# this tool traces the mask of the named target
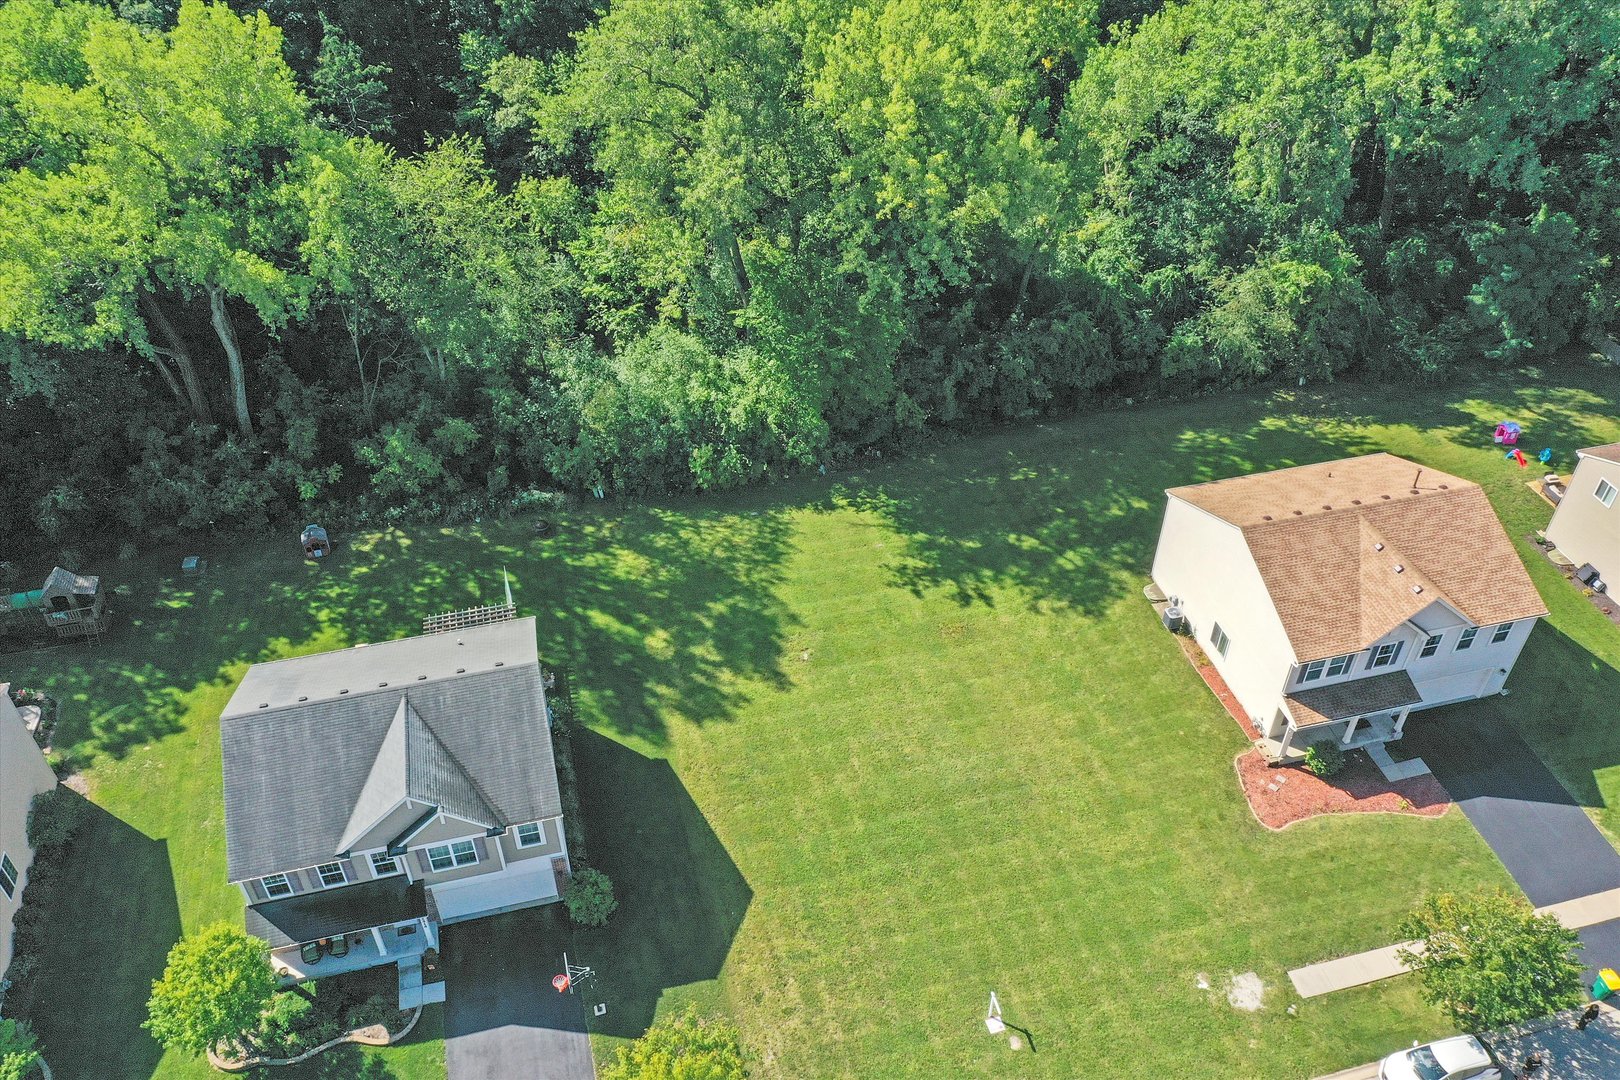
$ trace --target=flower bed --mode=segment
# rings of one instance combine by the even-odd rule
[[[399,1040],[411,1029],[421,1009],[404,1013],[397,1008],[397,971],[390,965],[325,978],[311,984],[278,993],[265,1013],[258,1029],[249,1034],[253,1053],[222,1055],[210,1052],[210,1062],[227,1071],[238,1071],[258,1065],[281,1065],[297,1063],[346,1042],[380,1046]]]
[[[403,1040],[415,1027],[423,1008],[419,1006],[409,1013],[399,1014],[407,1018],[398,1031],[391,1031],[384,1024],[375,1024],[345,1032],[291,1057],[277,1057],[257,1055],[221,1054],[212,1049],[208,1053],[208,1060],[214,1068],[227,1072],[242,1072],[252,1068],[296,1065],[338,1046],[348,1043],[369,1046],[385,1046]]]
[[[1271,767],[1258,750],[1251,750],[1236,757],[1235,765],[1244,793],[1258,821],[1274,831],[1314,816],[1353,813],[1399,813],[1425,817],[1440,817],[1451,805],[1449,794],[1432,774],[1399,781],[1388,781],[1372,761],[1359,751],[1347,754],[1344,769],[1326,780],[1298,767]]]

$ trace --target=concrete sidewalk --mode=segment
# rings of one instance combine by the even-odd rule
[[[1300,997],[1308,998],[1397,976],[1408,970],[1395,954],[1400,948],[1416,949],[1418,942],[1406,942],[1307,966],[1289,971],[1289,977]],[[1554,916],[1568,928],[1578,931],[1620,919],[1620,888],[1605,891],[1536,909],[1538,914]]]

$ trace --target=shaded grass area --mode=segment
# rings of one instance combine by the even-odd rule
[[[1515,538],[1545,523],[1545,510],[1488,440],[1496,419],[1514,418],[1560,454],[1614,437],[1620,376],[1584,369],[1482,376],[1465,389],[1253,393],[992,433],[912,460],[710,500],[590,508],[560,517],[557,537],[537,541],[523,521],[345,537],[324,565],[299,560],[295,532],[235,546],[204,545],[208,577],[180,579],[178,549],[97,571],[130,589],[107,645],[6,657],[14,681],[48,688],[65,702],[57,742],[84,764],[106,819],[75,845],[73,873],[86,911],[53,940],[37,1021],[59,1075],[134,1079],[206,1076],[200,1063],[162,1056],[138,1028],[147,988],[179,931],[240,914],[240,897],[224,880],[217,716],[247,662],[413,633],[422,615],[497,598],[505,565],[521,611],[537,614],[545,663],[570,666],[583,720],[577,751],[592,858],[612,875],[624,907],[610,927],[577,939],[610,1009],[595,1031],[601,1053],[687,1001],[737,1019],[760,1077],[1290,1075],[1327,1071],[1447,1030],[1405,980],[1306,1002],[1289,1018],[1286,968],[1389,942],[1397,918],[1427,888],[1507,883],[1506,874],[1458,813],[1431,822],[1378,816],[1308,822],[1273,836],[1250,818],[1229,763],[1244,741],[1139,598],[1169,485],[1385,448],[1484,482]],[[1620,736],[1601,732],[1595,696],[1612,691],[1617,659],[1610,626],[1525,549],[1554,616],[1533,637],[1513,681],[1515,718],[1581,800],[1607,821],[1620,782]],[[319,1075],[443,1076],[442,1047],[431,1024],[410,1043]],[[1243,1014],[1194,982],[1255,970],[1269,987],[1261,1011]],[[1016,1056],[984,1033],[980,1018],[990,988],[1041,1052]]]

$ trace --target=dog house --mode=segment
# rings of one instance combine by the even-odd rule
[[[331,543],[325,529],[318,525],[310,524],[305,527],[301,534],[301,544],[306,558],[319,559],[329,555],[331,551]]]

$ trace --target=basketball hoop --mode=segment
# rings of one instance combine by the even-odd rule
[[[575,965],[570,962],[566,953],[563,953],[564,972],[553,977],[552,982],[553,987],[560,993],[573,991],[575,983],[594,978],[594,971],[590,966]]]
[[[566,973],[555,975],[551,981],[553,987],[560,993],[565,992],[571,987],[571,977]]]

